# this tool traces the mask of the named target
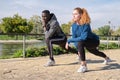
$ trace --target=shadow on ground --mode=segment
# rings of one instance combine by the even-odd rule
[[[116,62],[116,60],[111,60],[113,61],[109,63],[111,64],[106,65],[103,67],[99,67],[99,69],[92,70],[88,70],[88,72],[91,71],[96,71],[107,70],[116,69],[120,69],[120,64],[116,63],[112,63],[112,62]],[[87,60],[88,65],[89,64],[103,63],[103,60]],[[72,62],[74,63],[62,64],[57,64],[54,66],[58,66],[69,65],[79,65],[79,62]],[[100,64],[98,64],[98,65],[99,65]]]

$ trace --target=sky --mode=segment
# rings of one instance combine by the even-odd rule
[[[49,10],[50,10],[50,12],[55,14],[60,24],[67,23],[72,20],[72,13],[73,9],[77,7],[84,8],[87,10],[91,19],[91,27],[94,29],[101,27],[108,24],[109,20],[111,23],[111,27],[115,29],[120,25],[119,20],[120,22],[120,0],[0,0],[0,19],[2,19],[4,17],[8,17],[12,16],[17,13],[24,18],[26,18],[28,19],[34,15],[38,15],[41,16],[41,12],[46,9]]]

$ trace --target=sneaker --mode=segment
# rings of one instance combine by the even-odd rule
[[[109,57],[108,59],[105,59],[103,63],[103,64],[107,64],[106,65],[110,62],[112,62],[112,61]]]
[[[83,73],[87,71],[87,67],[86,66],[82,66],[76,71],[79,72]]]
[[[51,60],[49,60],[45,66],[47,67],[48,66],[54,66],[55,65],[55,61]]]

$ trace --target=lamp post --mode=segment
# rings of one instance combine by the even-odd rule
[[[109,46],[109,41],[110,29],[109,29],[108,33],[107,42],[107,50]],[[108,21],[109,27],[110,27],[111,21]]]
[[[108,21],[109,26],[111,29],[111,21]],[[110,30],[109,28],[108,35],[109,37],[110,34]]]

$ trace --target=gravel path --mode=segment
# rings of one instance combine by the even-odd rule
[[[107,65],[102,64],[103,60],[102,58],[95,56],[89,53],[86,54],[87,58],[88,68],[88,72],[82,73],[78,73],[77,70],[79,68],[80,64],[78,64],[76,58],[76,54],[67,54],[63,55],[55,56],[56,64],[56,66],[48,67],[44,67],[44,65],[47,61],[48,60],[48,56],[44,57],[30,58],[25,58],[7,59],[0,59],[0,80],[120,80],[120,49],[117,49],[113,50],[106,50],[102,52],[105,52],[112,60],[112,62],[111,62]]]

